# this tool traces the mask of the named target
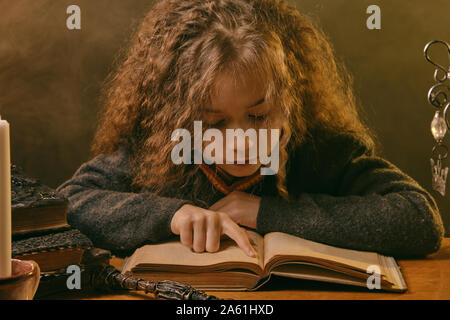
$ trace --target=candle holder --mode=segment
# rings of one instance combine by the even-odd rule
[[[37,263],[33,261],[29,261],[14,259],[11,260],[12,266],[12,273],[11,277],[6,277],[0,278],[0,300],[32,300],[38,287],[40,279],[40,269]]]

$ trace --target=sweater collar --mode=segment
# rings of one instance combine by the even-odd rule
[[[243,191],[255,185],[262,180],[264,176],[260,174],[259,170],[253,174],[249,176],[241,178],[234,177],[217,167],[213,165],[209,166],[203,163],[199,165],[199,167],[209,181],[215,188],[217,190],[224,194],[228,194],[234,191]]]

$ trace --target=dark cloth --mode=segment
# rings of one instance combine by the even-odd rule
[[[257,219],[257,232],[263,234],[276,231],[335,246],[359,250],[371,251],[394,256],[411,256],[424,255],[438,251],[445,233],[437,204],[431,195],[413,179],[387,160],[375,155],[372,150],[350,135],[335,135],[320,133],[305,141],[295,150],[291,152],[287,166],[287,189],[294,197],[294,201],[287,201],[277,195],[275,176],[267,176],[259,183],[245,191],[262,197]],[[102,154],[83,164],[70,179],[57,188],[57,192],[69,200],[68,222],[88,236],[96,246],[112,250],[133,250],[146,243],[163,242],[173,237],[170,227],[171,220],[176,211],[185,204],[192,204],[208,208],[199,203],[194,203],[179,195],[176,187],[160,197],[145,189],[137,193],[130,191],[130,155],[124,147],[113,154]],[[224,196],[212,186],[200,170],[198,174],[202,186],[197,196],[210,206]]]

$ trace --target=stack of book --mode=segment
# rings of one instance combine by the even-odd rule
[[[75,265],[84,270],[84,264],[83,257],[88,251],[93,249],[92,242],[78,230],[70,227],[67,222],[67,213],[68,201],[57,194],[55,190],[43,184],[38,180],[26,175],[22,169],[15,165],[11,165],[12,235],[12,255],[14,259],[27,260],[33,260],[38,263],[41,273],[41,281],[35,297],[39,297],[67,290],[65,279],[70,275],[67,271],[68,266]]]

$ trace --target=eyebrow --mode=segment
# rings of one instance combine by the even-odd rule
[[[261,98],[261,99],[247,107],[247,109],[249,109],[253,107],[257,106],[261,104],[265,101],[265,98]],[[221,111],[206,108],[205,110],[204,108],[204,111],[214,113],[220,113]]]

